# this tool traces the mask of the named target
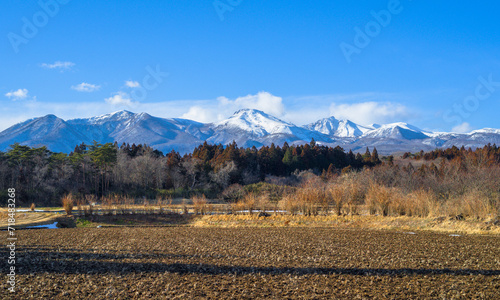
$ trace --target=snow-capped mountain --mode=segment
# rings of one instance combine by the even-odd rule
[[[166,119],[154,117],[146,113],[134,113],[126,111],[122,111],[92,118],[76,119],[65,121],[52,115],[34,119],[15,125],[0,133],[0,149],[4,150],[17,141],[23,145],[36,146],[46,145],[51,151],[68,153],[74,150],[75,146],[81,143],[91,144],[94,140],[104,143],[117,141],[119,143],[145,143],[157,149],[176,149],[181,152],[188,152],[208,138],[212,132],[205,133],[205,124],[189,120],[179,119]]]
[[[236,112],[228,119],[213,124],[215,130],[234,130],[250,132],[256,136],[261,137],[270,134],[280,133],[285,134],[292,134],[291,128],[296,126],[269,115],[261,111],[248,109],[244,109]]]
[[[258,110],[244,109],[236,112],[228,119],[212,124],[211,127],[214,133],[207,141],[213,143],[220,144],[228,144],[234,140],[239,145],[248,147],[257,146],[274,143],[279,145],[285,142],[292,143],[301,143],[308,142],[313,138],[320,142],[331,143],[332,139],[321,133],[305,129],[284,121]]]
[[[382,138],[403,139],[408,140],[421,139],[425,139],[429,137],[420,129],[414,126],[410,125],[406,123],[398,122],[400,123],[394,123],[383,125],[373,130],[367,131],[363,135],[364,138]]]
[[[292,144],[308,143],[313,139],[319,144],[331,146],[340,146],[347,150],[362,151],[367,147],[376,147],[380,154],[386,154],[402,151],[432,150],[436,148],[447,148],[452,146],[481,147],[489,143],[500,144],[500,130],[488,128],[477,130],[467,134],[438,132],[434,133],[425,131],[406,123],[396,123],[381,125],[375,124],[367,126],[362,126],[348,120],[338,120],[333,117],[328,118],[300,127],[267,114],[258,110],[244,109],[234,113],[231,117],[220,122],[205,124],[190,120],[174,118],[158,118],[145,113],[132,113],[127,110],[95,117],[69,120],[65,121],[53,115],[28,120],[13,126],[0,133],[0,151],[4,151],[16,142],[33,147],[47,146],[51,151],[70,153],[79,143],[91,144],[94,140],[103,143],[109,142],[146,144],[165,153],[174,150],[184,154],[190,152],[205,141],[216,144],[229,144],[234,140],[240,146],[248,147],[274,144],[281,145],[285,142]]]
[[[362,136],[365,133],[371,130],[375,129],[375,127],[367,127],[356,124],[348,120],[337,120],[334,116],[322,119],[310,124],[303,126],[305,128],[312,131],[316,131],[332,137],[351,137],[353,138]]]
[[[67,152],[72,151],[75,145],[87,140],[85,135],[79,130],[70,125],[63,120],[53,115],[48,115],[43,117],[28,120],[15,125],[0,133],[0,150],[4,150],[16,142],[34,147],[46,146],[50,149],[56,149],[56,151]]]

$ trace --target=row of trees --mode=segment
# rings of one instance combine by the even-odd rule
[[[463,145],[460,149],[455,146],[445,149],[437,149],[426,153],[423,151],[414,154],[407,152],[403,154],[403,158],[412,158],[418,160],[423,159],[427,161],[434,160],[440,158],[444,158],[448,160],[457,159],[474,159],[484,161],[489,161],[490,164],[498,164],[500,161],[500,147],[497,147],[496,144],[489,144],[484,147],[474,151],[470,148],[466,149]]]
[[[240,148],[234,142],[228,146],[204,144],[196,148],[192,153],[181,156],[177,151],[172,151],[166,155],[145,145],[114,144],[110,143],[102,144],[95,142],[91,145],[82,144],[75,147],[74,151],[68,154],[51,152],[45,147],[36,148],[15,144],[6,152],[0,152],[0,192],[14,186],[18,192],[19,204],[26,205],[32,202],[46,205],[57,204],[62,195],[71,192],[75,194],[93,194],[100,197],[111,193],[153,197],[157,194],[168,190],[174,193],[187,192],[200,192],[214,196],[232,184],[240,184],[245,185],[262,181],[268,176],[288,176],[297,170],[311,170],[331,176],[344,168],[356,170],[381,164],[376,148],[371,153],[367,148],[364,155],[345,152],[340,146],[335,148],[318,145],[313,141],[307,145],[291,146],[286,143],[282,147],[273,145],[256,148]]]

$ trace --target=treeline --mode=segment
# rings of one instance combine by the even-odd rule
[[[485,160],[491,164],[496,164],[500,163],[500,147],[497,147],[496,144],[489,144],[482,148],[479,148],[473,151],[471,148],[465,149],[464,145],[460,149],[455,146],[447,149],[438,149],[428,152],[421,151],[417,153],[413,154],[409,152],[403,153],[403,158],[410,158],[418,160],[423,159],[427,161],[434,160],[440,158],[444,158],[448,160],[459,159],[457,160],[466,159]]]
[[[79,195],[93,194],[100,197],[112,194],[126,194],[133,197],[143,197],[154,198],[159,194],[166,196],[204,194],[210,197],[215,197],[232,184],[246,185],[263,181],[268,176],[288,177],[295,172],[310,170],[327,178],[344,171],[357,170],[381,164],[376,148],[371,153],[367,147],[364,155],[346,152],[340,147],[333,148],[316,144],[313,139],[308,145],[291,146],[286,143],[282,146],[270,146],[246,148],[238,147],[234,142],[228,146],[204,144],[196,147],[192,153],[181,156],[178,152],[172,151],[166,155],[145,145],[135,145],[111,143],[103,144],[95,142],[91,145],[82,144],[75,147],[74,151],[68,154],[51,152],[45,147],[33,148],[15,143],[7,152],[0,152],[0,193],[5,193],[8,188],[12,187],[16,188],[19,205],[28,205],[33,202],[39,205],[58,205],[62,196],[68,193]]]

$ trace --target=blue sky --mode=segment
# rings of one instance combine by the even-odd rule
[[[494,1],[442,1],[438,2],[401,0],[373,1],[273,1],[256,0],[152,1],[45,0],[37,1],[3,0],[0,4],[0,117],[0,130],[26,119],[51,113],[65,119],[98,115],[125,109],[136,112],[147,112],[158,117],[183,117],[205,122],[216,121],[229,116],[237,109],[247,107],[261,109],[285,120],[301,125],[326,117],[347,118],[361,124],[407,122],[428,130],[465,132],[486,127],[500,128],[500,38],[499,4]]]

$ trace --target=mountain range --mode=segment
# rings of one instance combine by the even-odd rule
[[[96,117],[64,120],[54,115],[49,115],[24,121],[0,132],[0,151],[5,151],[15,142],[33,147],[47,146],[50,151],[68,153],[74,150],[75,146],[82,143],[91,144],[94,140],[102,143],[113,142],[134,144],[146,144],[165,153],[175,150],[181,153],[188,153],[205,141],[209,143],[226,145],[234,140],[239,146],[248,147],[274,144],[281,145],[286,142],[291,145],[309,143],[313,138],[319,145],[340,146],[347,150],[351,149],[356,152],[364,151],[366,147],[377,147],[378,153],[387,154],[404,151],[416,152],[422,150],[426,151],[438,148],[447,148],[452,146],[481,147],[489,143],[500,144],[500,130],[488,128],[465,133],[428,132],[406,123],[376,124],[362,126],[348,120],[339,120],[334,117],[325,118],[303,126],[297,126],[255,109],[244,109],[236,112],[228,119],[214,123],[202,123],[186,119],[154,117],[146,113],[134,113],[127,111],[121,111]]]

